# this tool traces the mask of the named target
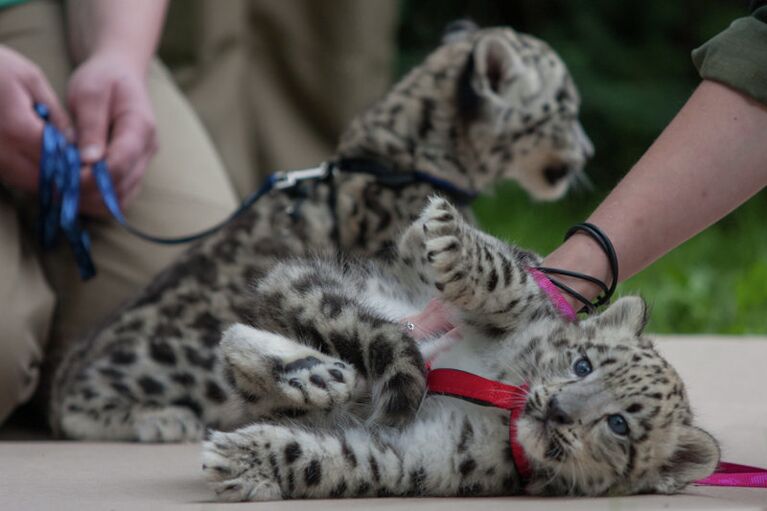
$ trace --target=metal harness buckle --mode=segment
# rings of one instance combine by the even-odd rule
[[[278,190],[290,188],[302,181],[316,179],[324,179],[330,175],[332,168],[328,162],[323,162],[317,167],[305,169],[277,172],[274,174],[275,180],[273,188]]]

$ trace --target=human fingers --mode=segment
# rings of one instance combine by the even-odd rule
[[[128,198],[134,196],[146,171],[148,165],[157,148],[155,124],[153,118],[140,111],[129,111],[115,120],[112,137],[107,154],[107,160],[115,185],[116,191],[122,203]]]
[[[73,78],[68,95],[69,107],[72,114],[77,137],[77,143],[83,164],[92,164],[104,157],[109,126],[109,116],[111,93],[111,87],[104,87],[95,82]]]
[[[124,207],[128,207],[133,201],[139,193],[142,187],[143,178],[154,153],[147,153],[141,158],[137,164],[137,168],[142,169],[139,171],[131,172],[123,182],[122,187],[118,194],[122,199],[120,204]]]
[[[401,322],[407,326],[414,338],[419,339],[433,336],[451,330],[453,326],[448,313],[444,305],[438,299],[434,299],[420,312],[402,319]]]
[[[32,108],[33,100],[22,84],[17,81],[13,83],[0,83],[0,149],[0,181],[11,188],[24,192],[33,193],[37,190],[38,170],[42,141],[43,123],[35,114]]]
[[[37,160],[34,159],[22,153],[0,151],[0,183],[12,189],[34,194],[37,190],[39,180]]]
[[[74,137],[71,120],[62,106],[48,81],[41,72],[36,72],[26,75],[23,80],[26,87],[35,103],[39,103],[43,104],[48,108],[50,116],[50,122],[60,130],[66,136],[68,140],[72,141]]]
[[[80,202],[79,206],[81,212],[89,216],[100,218],[105,218],[109,217],[109,213],[103,201],[102,196],[98,187],[92,170],[92,166],[87,166],[82,169],[80,175]]]
[[[87,215],[99,217],[108,217],[110,214],[104,203],[102,193],[97,185],[92,171],[92,167],[87,167],[81,174],[81,196],[80,209]],[[119,182],[113,184],[121,209],[124,209],[130,205],[136,197],[140,191],[144,173],[142,170],[125,174]],[[146,168],[151,160],[153,153],[147,153],[137,162],[136,166],[141,169]]]

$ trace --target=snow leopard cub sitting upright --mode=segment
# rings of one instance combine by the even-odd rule
[[[671,493],[713,472],[720,456],[716,440],[695,425],[681,379],[642,333],[648,312],[640,297],[623,297],[599,315],[573,324],[561,316],[527,271],[539,258],[470,227],[444,199],[433,199],[420,218],[401,236],[396,253],[387,263],[307,259],[280,263],[258,284],[254,306],[259,328],[238,324],[226,330],[221,346],[237,387],[244,396],[256,396],[268,420],[231,432],[215,432],[204,445],[203,470],[221,500],[382,496],[436,496],[533,494],[594,495],[654,492]],[[518,439],[532,467],[532,477],[523,482],[510,453],[508,412],[445,396],[426,395],[417,411],[411,408],[412,396],[424,393],[424,363],[418,347],[396,320],[421,309],[434,295],[454,307],[463,338],[437,355],[431,366],[457,368],[512,385],[529,384],[525,407],[517,423]],[[400,428],[379,427],[370,416],[371,410],[383,409],[413,418]],[[288,419],[273,410],[290,411]]]
[[[334,160],[349,163],[349,169],[291,192],[273,191],[227,227],[196,244],[157,277],[144,290],[89,335],[72,344],[53,380],[49,422],[57,435],[75,439],[156,442],[200,441],[206,428],[232,429],[253,420],[258,405],[242,402],[226,381],[219,345],[223,327],[248,320],[247,300],[250,284],[270,270],[278,260],[320,252],[337,252],[357,256],[387,255],[400,232],[418,216],[430,196],[441,189],[432,181],[392,187],[418,170],[471,195],[485,191],[501,180],[514,179],[536,198],[557,199],[580,174],[593,149],[578,120],[580,97],[563,62],[545,42],[504,27],[478,30],[466,26],[464,31],[451,31],[448,40],[394,86],[390,92],[352,122],[342,137]],[[379,167],[379,179],[363,172],[360,163]],[[390,425],[400,417],[382,412],[378,417]]]

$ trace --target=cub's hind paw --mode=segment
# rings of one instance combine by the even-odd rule
[[[203,471],[211,488],[215,492],[218,499],[225,501],[270,501],[282,499],[282,492],[276,481],[271,480],[265,470],[260,467],[243,468],[241,462],[227,458],[230,454],[225,451],[219,451],[212,442],[206,442],[203,447]]]
[[[328,410],[348,402],[361,392],[364,381],[352,366],[300,343],[291,340],[280,335],[242,325],[233,325],[224,334],[222,349],[233,371],[236,383],[240,389],[255,395],[266,396],[274,409],[287,408],[305,410],[319,409]]]
[[[426,391],[426,378],[422,375],[408,375],[400,373],[389,379],[385,384],[376,386],[373,390],[373,396],[374,409],[369,419],[370,423],[401,429],[412,421],[416,415]]]
[[[264,482],[255,482],[238,478],[209,484],[216,494],[219,500],[232,502],[255,501],[271,501],[282,500],[282,495],[279,486],[275,483],[270,481]]]
[[[328,410],[336,406],[349,402],[354,396],[360,383],[356,371],[349,365],[337,360],[321,360],[314,356],[308,356],[277,366],[275,370],[279,389],[295,403],[305,404],[312,408],[316,408]]]
[[[275,469],[276,458],[272,454],[271,445],[268,439],[268,429],[272,426],[254,426],[247,428],[248,434],[241,433],[242,430],[230,433],[214,432],[210,440],[203,443],[202,468],[207,480],[219,499],[229,501],[269,501],[282,499],[282,491],[274,475],[280,471]]]

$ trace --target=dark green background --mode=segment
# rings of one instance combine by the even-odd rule
[[[482,26],[507,25],[545,40],[558,51],[571,70],[583,98],[582,121],[595,146],[597,154],[585,169],[593,184],[592,189],[575,190],[559,203],[534,203],[513,185],[499,187],[494,196],[482,198],[475,208],[484,227],[492,233],[544,253],[554,248],[569,225],[583,220],[634,163],[683,104],[699,81],[689,52],[726,27],[733,19],[747,14],[747,2],[714,0],[620,2],[612,0],[585,1],[513,1],[407,0],[402,3],[402,19],[399,35],[398,74],[418,63],[437,42],[447,21],[469,16]],[[743,207],[703,233],[694,238],[618,288],[622,294],[640,292],[653,306],[651,331],[675,333],[767,333],[767,205],[761,193]]]

